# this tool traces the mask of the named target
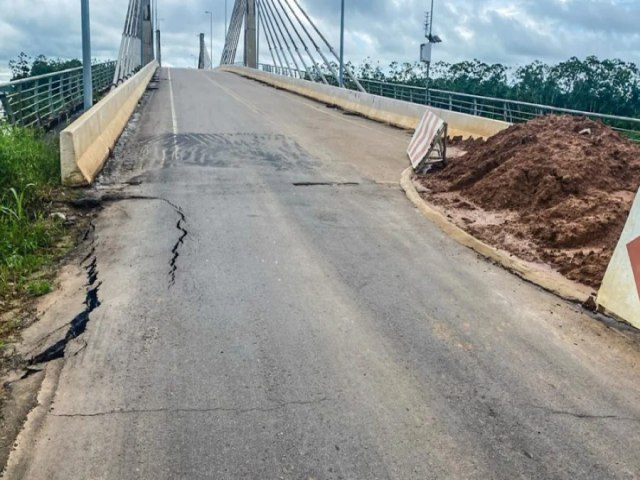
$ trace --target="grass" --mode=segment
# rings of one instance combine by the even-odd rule
[[[37,297],[45,295],[49,293],[53,290],[53,284],[48,280],[35,280],[27,284],[27,291],[29,295],[33,297]]]
[[[37,130],[18,128],[0,124],[0,303],[0,312],[4,311],[10,301],[25,295],[34,296],[43,295],[52,289],[48,281],[34,278],[61,254],[60,244],[64,236],[64,227],[60,221],[49,216],[50,200],[58,189],[60,175],[58,146],[56,140]]]

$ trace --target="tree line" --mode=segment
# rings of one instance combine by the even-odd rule
[[[30,77],[52,73],[82,66],[82,62],[77,59],[64,60],[59,58],[55,59],[48,58],[44,55],[39,55],[33,58],[21,51],[18,57],[9,61],[9,67],[11,71],[12,81]]]
[[[503,98],[570,109],[632,117],[640,117],[640,70],[636,64],[616,59],[601,60],[594,56],[589,56],[583,60],[573,57],[566,61],[553,65],[538,61],[518,67],[486,63],[476,59],[456,63],[438,62],[431,65],[429,88],[492,97]],[[362,64],[351,67],[359,78],[420,86],[425,86],[427,82],[426,63],[393,62],[386,68],[367,59]]]
[[[592,112],[640,118],[640,70],[636,64],[618,59],[601,59],[590,55],[583,60],[573,56],[566,61],[551,65],[538,60],[526,65],[514,67],[483,62],[477,59],[455,63],[437,62],[431,65],[429,84],[430,88],[484,96],[517,100],[532,103]],[[358,65],[347,64],[358,78],[419,86],[427,86],[427,65],[420,62],[393,62],[387,67],[368,59]],[[81,62],[76,59],[70,60],[50,59],[42,55],[32,58],[22,52],[18,58],[9,62],[13,80],[54,72],[81,66]],[[332,81],[331,70],[323,68],[326,77]],[[338,68],[334,63],[333,70]]]

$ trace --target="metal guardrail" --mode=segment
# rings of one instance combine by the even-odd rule
[[[307,72],[290,68],[284,67],[279,67],[266,64],[259,64],[258,69],[268,73],[272,73],[280,75],[287,76],[294,78],[304,79],[309,77],[309,74]]]
[[[83,102],[83,90],[82,67],[79,67],[45,75],[37,76],[0,84],[0,118],[5,118],[9,123],[22,126],[31,127],[36,126],[46,128],[64,116],[73,113]],[[98,97],[111,87],[116,65],[116,61],[92,65],[92,71],[94,98]]]
[[[447,110],[504,121],[510,123],[521,123],[546,114],[566,114],[577,115],[599,120],[636,141],[640,142],[640,118],[627,117],[575,110],[506,99],[495,98],[442,90],[415,86],[364,79],[360,78],[359,81],[368,93]],[[297,78],[309,78],[309,73],[297,70],[277,67],[260,63],[259,68],[264,71]]]
[[[546,114],[564,114],[577,115],[600,120],[614,129],[630,136],[635,140],[640,141],[640,118],[627,117],[568,109],[513,100],[481,96],[449,91],[421,87],[370,80],[360,79],[362,86],[370,93],[401,100],[428,105],[437,108],[504,121],[510,123],[521,123]]]

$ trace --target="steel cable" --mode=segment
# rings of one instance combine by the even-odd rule
[[[270,16],[278,31],[285,45],[293,63],[296,68],[291,71],[294,72],[299,72],[299,66],[292,51],[288,41],[276,16],[272,8],[269,0],[263,0],[264,5],[266,5],[266,9],[268,16]],[[297,75],[293,72],[293,77]]]
[[[307,53],[307,54],[313,63],[316,71],[320,76],[322,80],[325,84],[329,84],[324,74],[321,70],[317,62],[313,56],[304,39],[298,30],[290,15],[286,13],[282,0],[277,0],[280,6],[283,10],[287,18],[291,24],[296,34],[299,38]],[[284,4],[295,14],[290,6],[285,0]]]
[[[289,4],[289,0],[285,0],[288,6],[293,13],[295,17],[299,24],[300,24],[314,46],[319,55],[323,59],[324,63],[338,82],[339,82],[339,76],[322,51],[320,47],[308,30],[302,20],[296,12],[294,8]],[[316,63],[316,67],[320,73],[321,69]]]
[[[259,11],[262,13],[259,17],[262,24],[269,47],[274,62],[274,66],[277,70],[279,64],[279,68],[283,71],[285,71],[283,63],[277,48],[274,34],[271,30],[268,23],[264,18],[266,15],[262,6],[262,0],[257,0]],[[278,59],[277,64],[274,55],[274,51]]]
[[[335,51],[331,45],[307,13],[302,7],[297,0],[292,0],[311,25],[327,46],[330,51],[339,63],[340,58]],[[362,86],[349,67],[345,65],[345,70],[350,78],[355,84],[360,91],[365,92],[364,88]],[[339,78],[337,75],[336,77],[339,82]],[[335,73],[333,68],[330,69]]]
[[[309,74],[309,70],[307,65],[297,45],[282,16],[282,14],[278,8],[274,0],[265,0],[271,3],[271,5],[278,16],[287,33],[296,52],[304,68],[305,76]],[[286,12],[284,12],[287,18]],[[291,21],[289,18],[289,22]]]
[[[222,56],[220,63],[225,64],[233,63],[235,59],[242,21],[244,17],[244,0],[239,0],[235,2],[231,18],[230,25],[228,29]]]
[[[263,13],[264,13],[268,23],[270,23],[272,30],[275,34],[276,41],[281,51],[283,57],[287,66],[287,71],[290,75],[291,70],[291,66],[288,60],[283,47],[282,48],[282,43],[279,36],[277,35],[276,28],[273,23],[271,16],[270,16],[267,8],[263,8]],[[266,0],[261,0],[261,5],[266,5]]]

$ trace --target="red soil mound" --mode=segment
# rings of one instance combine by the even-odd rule
[[[452,206],[452,194],[485,211],[509,213],[503,223],[464,222],[468,230],[488,242],[511,251],[527,260],[546,262],[569,278],[598,288],[625,222],[640,181],[640,147],[604,125],[582,117],[564,115],[540,117],[524,124],[515,125],[480,144],[474,143],[466,155],[452,160],[444,169],[421,178],[423,182],[434,194],[431,200]]]

